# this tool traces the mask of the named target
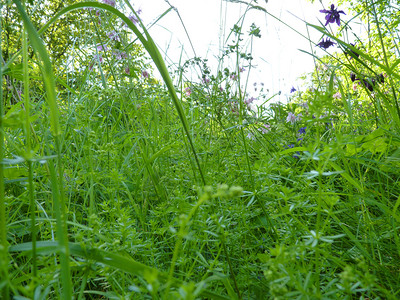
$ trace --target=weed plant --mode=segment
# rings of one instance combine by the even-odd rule
[[[19,17],[11,22],[16,29],[16,52],[7,57],[1,56],[0,83],[0,244],[0,288],[4,299],[398,299],[400,290],[399,187],[400,139],[398,22],[391,22],[398,13],[399,1],[354,1],[353,11],[370,24],[369,41],[359,38],[355,44],[350,44],[351,14],[331,5],[321,11],[322,24],[305,24],[321,33],[321,41],[310,40],[316,69],[305,77],[301,89],[292,88],[288,103],[276,102],[263,86],[259,91],[257,106],[247,78],[253,69],[252,44],[263,32],[254,24],[244,29],[244,21],[249,10],[268,11],[255,1],[246,4],[246,11],[232,29],[221,52],[218,70],[213,72],[206,59],[195,57],[179,64],[175,70],[168,70],[138,11],[128,1],[70,2],[45,23],[33,25],[34,13],[46,1],[11,1],[0,4],[2,49],[6,46],[10,12]],[[71,15],[72,26],[83,28],[64,59],[57,60],[42,40],[56,22]],[[340,51],[320,57],[314,55],[314,48],[337,47]],[[153,77],[153,65],[160,71],[163,82]],[[189,80],[189,74],[198,74],[198,78]],[[173,11],[172,6],[159,19]]]

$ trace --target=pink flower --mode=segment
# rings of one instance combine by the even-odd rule
[[[222,93],[224,90],[222,86],[220,86],[219,89]]]
[[[115,0],[102,0],[104,4],[107,4],[113,6],[111,7],[115,7],[116,3],[115,4]]]
[[[203,83],[207,84],[210,83],[210,79],[205,77],[204,76],[202,80],[203,82]]]
[[[353,84],[353,91],[357,91],[358,85],[357,84]]]
[[[241,73],[247,70],[243,67],[241,67],[240,70]]]
[[[149,79],[149,73],[145,70],[143,71],[142,72],[142,77],[147,79],[148,77]]]
[[[190,96],[192,92],[190,88],[191,87],[186,87],[185,90],[185,94],[188,98]]]
[[[341,98],[341,94],[342,93],[338,92],[334,94],[333,97],[335,99],[340,99]]]
[[[231,80],[237,80],[237,75],[235,74],[231,74],[230,77]]]

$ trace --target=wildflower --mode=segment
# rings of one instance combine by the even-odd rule
[[[284,149],[287,149],[294,148],[295,145],[293,144],[289,144],[285,146],[284,145]]]
[[[350,78],[352,82],[356,82],[354,81],[359,80],[357,79],[355,74],[351,72],[350,74]]]
[[[139,21],[137,17],[135,16],[137,15],[131,15],[127,18],[129,18],[129,21],[130,19],[135,26]],[[137,14],[138,14],[142,11],[138,11]]]
[[[190,88],[191,87],[186,87],[185,90],[185,94],[188,98],[190,96],[192,92]]]
[[[286,122],[289,122],[294,123],[296,121],[296,117],[295,114],[294,114],[290,112],[289,112],[287,117]]]
[[[125,68],[125,72],[126,74],[130,74],[130,70],[128,66],[126,67]]]
[[[292,85],[291,91],[290,89],[290,93],[292,93],[296,91],[297,91]]]
[[[114,29],[113,31],[112,31],[108,33],[107,34],[108,38],[115,41],[120,41],[120,38],[118,34]]]
[[[353,91],[356,91],[357,89],[357,84],[353,84]]]
[[[255,139],[253,134],[250,132],[249,132],[246,137],[251,140],[254,140]]]
[[[202,81],[204,81],[202,82],[206,84],[210,83],[210,79],[206,77],[203,77]]]
[[[333,23],[336,22],[339,27],[340,25],[340,14],[345,14],[343,10],[339,11],[334,7],[334,4],[332,4],[330,10],[321,10],[319,11],[326,14],[325,18],[326,20],[325,26],[329,24],[329,23]]]
[[[249,105],[250,104],[255,100],[257,99],[253,97],[250,98],[246,99],[244,102]]]
[[[376,80],[380,83],[384,83],[385,80],[384,79],[386,74],[380,73],[382,74],[380,74],[375,77],[375,81]]]
[[[373,79],[372,78],[371,82],[365,79],[362,79],[362,84],[372,92],[374,89],[375,80]]]
[[[117,60],[121,60],[122,58],[121,52],[117,51],[114,51],[113,54]]]
[[[308,103],[306,102],[302,102],[304,103],[300,103],[300,106],[306,109],[310,108],[309,107]]]
[[[103,0],[103,3],[107,4],[113,7],[115,7],[116,4],[114,0]]]
[[[335,99],[340,99],[341,98],[341,94],[342,93],[338,92],[334,94],[333,97]]]
[[[223,92],[224,90],[224,89],[221,85],[219,88],[220,92]]]
[[[301,134],[305,134],[306,132],[306,128],[308,127],[301,127],[298,132]]]
[[[95,54],[94,59],[97,60],[101,63],[103,63],[103,57],[100,55],[96,55]]]
[[[268,124],[262,124],[264,125],[260,128],[258,130],[264,134],[268,133],[270,130],[270,125]]]
[[[108,50],[108,46],[107,45],[99,44],[96,46],[98,52],[99,51],[106,51]]]
[[[148,77],[149,79],[149,73],[145,70],[143,71],[142,72],[142,77],[147,79]]]
[[[349,58],[352,59],[353,57],[357,57],[358,59],[359,55],[359,54],[354,51],[350,49],[349,48],[346,52],[345,50],[345,54],[352,56]],[[351,43],[349,44],[354,47],[355,47],[355,45]]]
[[[323,38],[319,44],[316,45],[318,46],[325,49],[329,48],[329,47],[334,45],[335,43],[328,38],[326,38],[325,42]]]
[[[240,70],[241,74],[242,73],[247,70],[243,67],[241,67]]]
[[[231,80],[235,80],[236,82],[237,78],[237,75],[235,74],[231,74],[230,77]]]

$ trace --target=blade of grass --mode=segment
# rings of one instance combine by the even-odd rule
[[[51,168],[50,168],[52,183],[53,195],[57,197],[55,200],[59,198],[61,211],[56,211],[56,213],[60,213],[64,218],[63,222],[59,218],[58,223],[58,227],[62,228],[61,233],[58,237],[60,246],[61,244],[62,246],[60,250],[61,256],[67,258],[61,260],[61,264],[63,283],[63,299],[70,299],[72,296],[72,286],[70,278],[70,272],[68,260],[69,252],[66,234],[67,230],[65,222],[66,220],[66,216],[64,202],[64,193],[59,191],[63,186],[62,178],[63,173],[62,169],[62,165],[60,141],[61,131],[59,123],[59,118],[54,79],[51,62],[43,43],[28,16],[20,1],[16,0],[13,0],[23,21],[25,29],[30,37],[30,41],[35,52],[42,61],[42,67],[43,79],[47,96],[46,99],[49,106],[50,114],[50,121],[51,131],[54,136],[55,142],[55,147],[57,155],[58,173],[58,183],[55,185],[55,172],[51,172]]]
[[[0,276],[4,283],[0,282],[0,284],[6,285],[2,289],[2,298],[7,300],[9,299],[8,266],[8,254],[7,231],[7,219],[5,203],[5,197],[4,174],[4,166],[1,162],[3,162],[4,156],[4,123],[0,122]],[[3,68],[0,68],[0,120],[4,120],[4,113],[3,90]],[[0,62],[3,63],[2,48],[2,44],[0,41]],[[0,38],[2,35],[2,14],[0,14]],[[0,3],[0,11],[2,11],[3,3]]]
[[[71,11],[82,8],[90,7],[102,9],[112,13],[122,19],[138,38],[152,59],[160,73],[166,85],[175,107],[190,145],[203,185],[206,185],[206,183],[198,157],[190,133],[186,117],[179,99],[177,95],[170,75],[163,59],[157,47],[145,27],[129,2],[125,1],[128,6],[137,17],[141,25],[145,36],[143,35],[131,20],[118,10],[109,5],[93,2],[83,2],[71,5],[63,9],[52,18],[40,31],[40,34],[63,15]]]
[[[136,261],[129,257],[104,251],[94,248],[88,248],[90,247],[82,248],[80,244],[69,243],[69,247],[71,255],[82,257],[88,260],[104,264],[114,268],[142,278],[146,276],[146,274],[155,274],[161,282],[165,283],[168,278],[168,274],[162,272],[154,268],[145,265]],[[39,241],[37,244],[38,253],[50,254],[59,251],[59,246],[57,242],[49,241]],[[32,243],[23,243],[9,247],[9,252],[29,252],[27,254],[32,251]],[[230,298],[204,289],[200,294],[210,299],[218,299],[225,300]],[[172,286],[178,287],[184,283],[177,279],[173,279]]]

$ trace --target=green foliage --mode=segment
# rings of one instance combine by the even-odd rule
[[[4,141],[0,151],[1,207],[0,287],[3,298],[76,299],[357,299],[396,299],[399,295],[399,206],[400,122],[397,105],[398,68],[397,29],[389,20],[395,10],[381,5],[384,1],[368,6],[368,17],[375,20],[382,15],[389,25],[377,22],[370,29],[370,42],[361,40],[352,47],[343,29],[334,34],[319,26],[312,26],[336,42],[342,51],[319,58],[314,71],[304,77],[304,86],[291,94],[288,103],[267,103],[274,98],[263,87],[252,97],[246,78],[253,68],[251,44],[263,31],[254,24],[244,29],[243,21],[252,4],[231,30],[217,70],[212,72],[207,60],[196,57],[178,67],[173,81],[151,37],[128,1],[116,2],[116,7],[96,2],[74,4],[55,13],[56,1],[46,10],[39,1],[37,7],[45,15],[52,13],[50,21],[35,14],[31,1],[25,8],[16,0],[19,14],[9,2],[2,11],[15,15],[15,21],[2,20],[2,27],[13,26],[18,30],[7,41],[11,46],[7,57],[2,46],[4,62],[0,74],[4,78],[1,125]],[[67,25],[61,15],[65,15],[72,32],[57,44],[53,41],[61,31],[48,41],[45,33]],[[165,85],[154,78],[145,49],[162,75]],[[29,51],[23,34],[19,42],[22,20],[30,38]],[[129,9],[139,22],[122,14],[123,8]],[[365,4],[354,2],[355,11]],[[117,40],[109,33],[114,31],[121,37]],[[61,54],[62,44],[70,50]],[[256,98],[264,104],[256,108]],[[85,28],[78,34],[73,28]],[[94,10],[80,8],[93,5]]]

